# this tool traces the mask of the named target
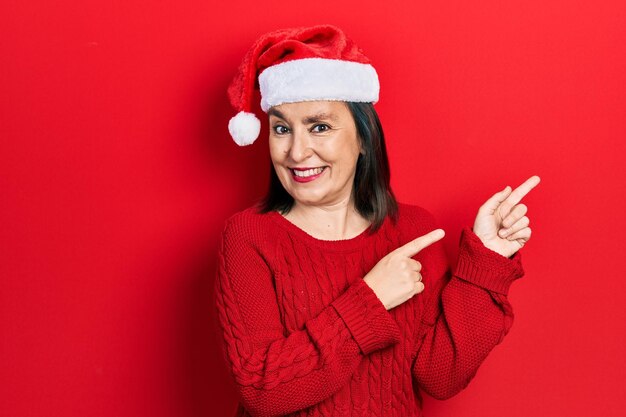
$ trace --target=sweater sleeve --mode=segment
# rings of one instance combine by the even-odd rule
[[[523,276],[524,272],[521,263],[521,255],[519,251],[509,258],[487,248],[468,226],[461,232],[459,257],[453,272],[449,268],[442,241],[429,246],[429,260],[424,259],[423,274],[430,272],[429,282],[430,288],[426,299],[418,336],[416,357],[412,367],[412,374],[420,388],[433,397],[439,399],[446,399],[456,394],[467,386],[491,350],[502,341],[512,325],[513,313],[507,298],[508,289],[513,281]],[[431,226],[428,230],[436,229],[434,217],[430,217]]]
[[[365,355],[398,342],[400,338],[399,326],[363,279],[358,279],[315,317],[306,322],[303,329],[289,333],[282,323],[278,307],[272,272],[258,249],[246,235],[251,232],[247,228],[227,223],[222,236],[215,290],[216,304],[226,359],[233,376],[244,407],[252,416],[273,416],[286,414],[312,406],[331,396],[350,380],[351,376]]]

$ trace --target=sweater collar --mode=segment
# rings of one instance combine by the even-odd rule
[[[273,221],[287,231],[292,237],[304,242],[305,244],[315,246],[326,250],[345,251],[361,248],[374,238],[377,233],[371,234],[372,225],[369,226],[358,235],[349,239],[331,240],[318,239],[288,220],[277,211],[273,211],[268,214]],[[386,217],[385,222],[381,228],[386,226],[388,220]]]

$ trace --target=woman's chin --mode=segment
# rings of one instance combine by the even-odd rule
[[[323,196],[317,195],[306,194],[298,193],[293,193],[292,196],[295,202],[295,203],[305,205],[316,205],[323,204],[324,200]]]

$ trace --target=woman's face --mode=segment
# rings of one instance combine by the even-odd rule
[[[308,102],[288,103],[273,107],[268,111],[269,119],[269,142],[271,158],[277,175],[286,191],[294,198],[296,204],[313,205],[333,205],[350,200],[356,168],[356,164],[361,148],[353,117],[345,102],[339,101],[306,101]]]

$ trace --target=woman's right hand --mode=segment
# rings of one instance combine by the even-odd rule
[[[407,243],[391,252],[381,259],[363,279],[376,294],[387,310],[391,309],[405,302],[424,289],[420,272],[422,267],[420,263],[412,258],[423,249],[436,242],[445,236],[445,232],[441,229],[436,229]]]

